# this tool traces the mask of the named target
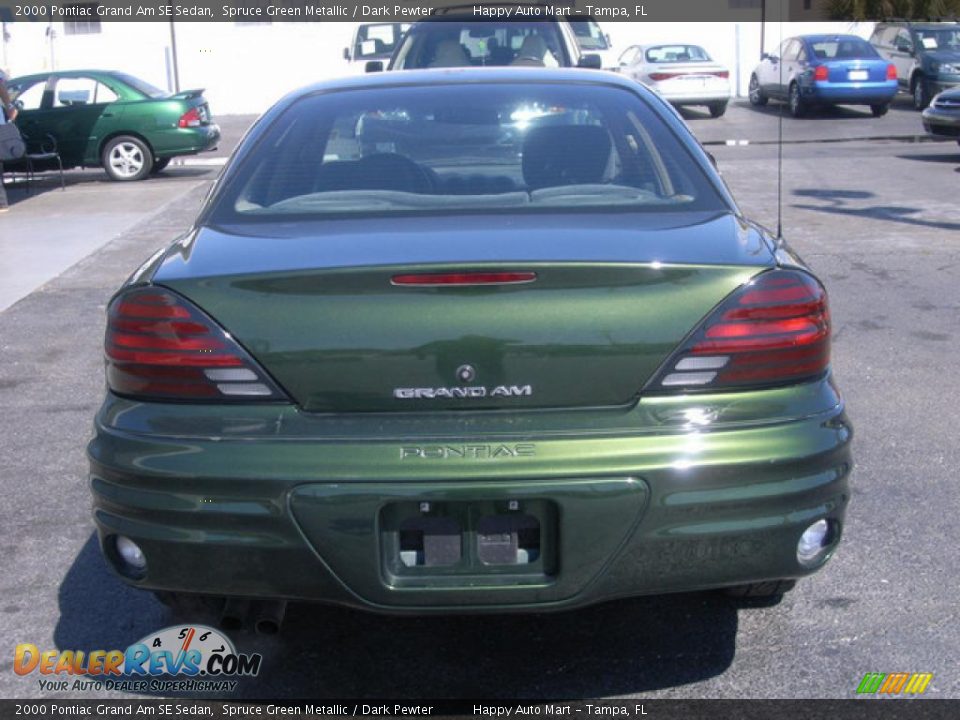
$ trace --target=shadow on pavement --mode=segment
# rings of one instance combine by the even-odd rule
[[[62,192],[58,172],[39,172],[32,183],[28,184],[25,173],[6,169],[4,174],[6,181],[4,185],[10,206],[53,192]],[[127,186],[131,183],[111,181],[102,169],[88,169],[84,170],[65,170],[64,175],[65,192],[69,193],[71,188],[86,186],[93,184],[115,184],[118,188]],[[169,166],[164,170],[139,182],[156,182],[163,179],[184,178],[196,178],[218,172],[219,166]]]
[[[928,154],[912,154],[900,155],[894,156],[900,159],[933,163],[937,163],[960,164],[960,147],[956,152],[932,155]]]
[[[373,698],[538,698],[619,696],[700,681],[723,673],[733,661],[738,620],[736,604],[719,594],[705,593],[618,601],[574,612],[531,615],[402,617],[371,614],[343,608],[302,603],[291,605],[282,633],[279,637],[257,636],[247,631],[231,634],[240,652],[260,652],[264,657],[259,677],[242,680],[233,696],[240,698],[368,697]],[[53,637],[59,649],[123,649],[147,634],[178,621],[148,593],[128,588],[107,569],[93,534],[80,550],[59,589],[60,617]],[[189,618],[190,621],[215,624],[213,617]]]
[[[866,207],[852,207],[847,204],[846,200],[866,200],[875,197],[874,193],[863,191],[853,191],[830,189],[796,189],[792,194],[799,197],[827,201],[826,203],[814,204],[793,203],[792,207],[807,210],[838,215],[866,217],[871,219],[901,223],[906,225],[926,227],[947,230],[960,230],[960,223],[954,222],[925,220],[915,216],[923,211],[916,207],[877,205]]]

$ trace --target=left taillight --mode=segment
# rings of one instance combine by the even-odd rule
[[[191,108],[179,118],[178,127],[182,128],[199,127],[202,123],[203,119],[198,108]]]
[[[668,362],[658,377],[648,385],[647,392],[684,392],[694,390],[724,391],[795,384],[816,378],[828,370],[830,359],[830,318],[826,293],[818,281],[803,271],[781,269],[766,272],[753,279],[734,293],[716,309]]]
[[[893,64],[887,64],[886,79],[888,80],[897,80],[897,67]]]
[[[823,81],[828,81],[829,71],[826,65],[820,65],[815,68],[814,73],[814,80],[822,82]]]
[[[105,346],[107,386],[116,394],[141,399],[192,401],[223,401],[282,400],[285,396],[242,347],[199,308],[170,290],[154,287],[141,287],[124,291],[111,302],[108,312]]]

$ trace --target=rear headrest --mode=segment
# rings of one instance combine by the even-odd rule
[[[529,129],[523,144],[522,165],[524,180],[530,190],[564,185],[602,183],[609,160],[612,142],[607,130],[598,126],[584,125],[538,127]]]

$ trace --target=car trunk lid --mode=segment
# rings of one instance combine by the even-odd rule
[[[153,280],[185,295],[219,321],[306,411],[326,412],[536,408],[620,406],[631,402],[674,349],[723,298],[773,261],[771,253],[756,231],[730,215],[685,219],[663,216],[631,229],[630,215],[584,221],[582,217],[531,222],[531,218],[485,218],[482,226],[464,217],[444,228],[416,222],[335,221],[316,234],[300,226],[263,226],[259,238],[205,228],[168,256]],[[403,282],[402,276],[429,280],[440,274],[467,276],[467,282]],[[484,273],[488,279],[479,283],[471,273]],[[504,280],[498,273],[520,273]]]

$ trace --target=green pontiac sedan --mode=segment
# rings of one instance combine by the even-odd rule
[[[572,608],[623,596],[721,588],[743,595],[778,595],[829,560],[843,533],[852,430],[830,371],[830,319],[825,288],[789,248],[743,216],[703,150],[670,106],[642,86],[613,74],[562,69],[489,68],[378,74],[323,83],[290,95],[265,114],[244,139],[205,202],[191,230],[141,266],[109,302],[105,345],[107,391],[88,450],[95,516],[104,557],[122,579],[186,607],[196,599],[223,606],[223,623],[276,631],[287,600],[325,601],[392,613],[535,611]]]
[[[214,149],[220,138],[219,126],[211,122],[210,110],[201,89],[170,94],[132,76],[120,72],[80,70],[39,74],[14,78],[8,84],[14,103],[20,110],[16,123],[22,132],[32,142],[39,144],[52,136],[65,167],[103,167],[111,179],[119,181],[140,180],[165,168],[172,158]]]

